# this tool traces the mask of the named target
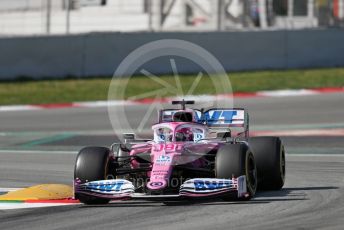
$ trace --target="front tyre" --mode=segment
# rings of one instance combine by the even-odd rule
[[[216,178],[227,179],[231,179],[233,176],[237,178],[238,177],[244,175],[246,176],[246,180],[247,190],[249,194],[248,200],[255,195],[257,187],[257,177],[255,160],[253,155],[247,145],[243,144],[232,144],[228,145],[221,146],[216,155],[215,168]],[[230,199],[230,197],[224,197],[225,201]]]
[[[108,174],[110,157],[110,149],[103,147],[86,147],[81,149],[77,156],[75,165],[74,174],[74,179],[78,179],[81,180],[81,183],[100,180],[105,180]],[[109,202],[109,199],[97,198],[83,194],[75,194],[75,197],[85,204],[105,204]]]
[[[285,182],[286,164],[285,155],[285,151],[284,146],[281,141],[279,137],[253,137],[249,139],[249,146],[253,153],[256,160],[258,176],[258,189],[263,190],[280,190],[283,186]]]

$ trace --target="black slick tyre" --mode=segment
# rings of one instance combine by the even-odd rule
[[[231,179],[234,175],[234,177],[238,177],[244,175],[246,176],[247,191],[249,195],[248,199],[252,198],[255,195],[257,187],[257,177],[255,160],[253,155],[247,145],[243,143],[237,144],[230,144],[220,147],[216,155],[215,168],[215,172],[216,178],[227,179]],[[224,197],[224,200],[228,200],[233,199],[233,197]]]
[[[75,164],[74,175],[74,179],[79,179],[83,183],[93,181],[101,180],[105,180],[107,176],[109,167],[110,153],[110,149],[103,147],[86,147],[81,149],[77,156]],[[76,198],[81,202],[85,204],[105,204],[110,201],[107,199],[94,197],[83,194],[76,194]]]
[[[258,190],[280,190],[283,186],[285,182],[286,165],[285,154],[285,150],[280,138],[276,137],[253,137],[249,139],[249,145],[254,155],[256,161],[258,177]]]

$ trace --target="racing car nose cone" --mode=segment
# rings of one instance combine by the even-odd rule
[[[164,180],[153,180],[147,183],[147,188],[151,190],[160,190],[164,189],[167,185],[166,181]]]

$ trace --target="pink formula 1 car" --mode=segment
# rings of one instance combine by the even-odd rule
[[[235,199],[248,200],[254,196],[257,189],[268,190],[280,190],[284,184],[285,176],[285,153],[283,145],[278,137],[255,137],[249,138],[248,115],[244,109],[236,109],[216,108],[205,111],[185,108],[185,104],[194,104],[194,101],[173,101],[172,103],[181,105],[182,109],[171,109],[159,111],[159,122],[152,126],[154,136],[153,140],[136,140],[134,134],[124,134],[125,142],[112,144],[111,148],[99,147],[87,147],[82,149],[77,156],[74,175],[74,184],[75,198],[86,204],[105,204],[112,200],[138,199],[173,200],[212,197],[219,197],[225,200],[231,200]]]

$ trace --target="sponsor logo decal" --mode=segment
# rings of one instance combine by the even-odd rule
[[[160,141],[165,141],[166,137],[165,139],[165,135],[161,134],[159,136],[158,134],[159,140]]]
[[[88,183],[86,187],[86,189],[91,190],[97,190],[107,192],[114,191],[119,192],[117,191],[121,191],[121,189],[124,183],[124,181],[118,181],[120,182],[111,183],[93,182]]]
[[[204,135],[201,133],[195,133],[194,136],[194,141],[198,141],[202,139],[204,139]]]
[[[159,187],[163,185],[163,182],[151,182],[148,184],[152,187]]]
[[[205,114],[206,120],[207,120],[209,124],[215,123],[226,124],[231,124],[233,119],[233,117],[237,115],[237,111],[225,110],[217,110],[215,111],[211,111],[207,114]]]
[[[179,194],[183,195],[184,196],[208,196],[212,194],[226,193],[228,192],[237,190],[234,184],[234,181],[229,179],[206,178],[205,178],[194,178],[196,179],[191,179],[184,182],[180,187]]]
[[[245,114],[244,110],[227,110],[216,109],[205,112],[204,116],[205,120],[208,125],[231,125],[229,124],[243,125],[245,121]]]
[[[152,175],[157,176],[163,176],[167,174],[169,172],[160,170],[154,170],[153,172],[152,170]]]
[[[156,163],[161,164],[168,164],[172,162],[172,157],[167,155],[161,155],[157,158]]]
[[[213,181],[199,180],[195,180],[194,183],[194,187],[196,191],[205,190],[215,190],[219,189],[228,188],[231,184],[231,182],[229,181]]]

